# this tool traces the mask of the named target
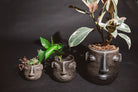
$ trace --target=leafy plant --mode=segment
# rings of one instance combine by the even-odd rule
[[[25,57],[23,59],[19,59],[19,62],[20,60],[22,64],[19,64],[19,68],[21,72],[23,70],[23,66],[26,65],[36,65],[40,63],[40,60],[39,62],[38,58],[35,57],[29,60]]]
[[[42,50],[40,49],[38,53],[38,57],[41,63],[42,61],[45,57],[45,60],[50,57],[53,53],[57,53],[56,54],[60,59],[62,56],[62,54],[61,53],[64,46],[62,45],[64,44],[58,43],[60,44],[55,44],[53,43],[53,39],[51,36],[51,43],[47,40],[44,38],[40,37],[41,44],[45,49],[46,50]]]
[[[98,8],[98,4],[100,0],[82,0],[83,3],[88,7],[89,11],[89,12],[82,9],[76,7],[72,5],[68,6],[71,8],[73,8],[77,11],[83,14],[87,14],[88,15],[93,19],[96,26],[96,28],[94,28],[82,27],[78,29],[70,36],[69,41],[69,46],[72,47],[79,45],[87,36],[90,32],[97,30],[100,34],[102,39],[102,43],[104,46],[109,45],[110,45],[111,42],[113,38],[117,38],[115,37],[119,36],[124,39],[127,42],[129,50],[131,46],[131,39],[126,35],[122,33],[119,33],[118,30],[123,32],[130,33],[131,33],[131,31],[128,25],[123,22],[127,19],[124,17],[118,17],[118,13],[117,8],[118,0],[101,0],[103,4],[103,6],[101,10],[97,19],[96,21],[94,14],[94,13],[97,9]],[[106,13],[108,13],[107,22],[103,23],[102,21],[104,16],[105,16]],[[103,33],[104,29],[108,34],[106,38]]]

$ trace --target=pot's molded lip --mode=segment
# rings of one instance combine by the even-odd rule
[[[111,53],[119,51],[119,47],[118,47],[114,50],[107,50],[101,51],[103,50],[97,50],[90,47],[92,45],[88,45],[88,48],[93,51],[100,53]]]
[[[74,56],[70,54],[71,55],[69,55],[66,57],[64,58],[71,57],[71,59],[67,60],[66,60],[62,58],[61,61],[68,62],[73,62],[74,60]],[[55,56],[55,60],[58,62],[60,62],[57,56]]]
[[[24,66],[31,66],[29,67],[33,66],[36,67],[42,65],[40,62],[38,64],[32,65],[27,65],[27,64]]]

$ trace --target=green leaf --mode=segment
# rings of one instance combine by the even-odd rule
[[[124,23],[123,23],[119,26],[117,26],[117,29],[124,32],[131,33],[131,31],[128,25]]]
[[[120,33],[118,33],[119,36],[125,40],[128,45],[129,50],[131,46],[131,40],[127,35]]]
[[[69,47],[73,47],[79,45],[87,36],[90,32],[94,30],[93,28],[83,27],[82,27],[78,29],[70,36],[69,40],[68,44],[69,42]]]
[[[57,44],[53,44],[51,47],[46,50],[45,55],[45,60],[51,56],[54,52],[56,50],[58,50],[58,48]]]
[[[112,33],[111,33],[114,38],[116,38],[118,34],[117,30],[116,30]]]
[[[50,46],[50,42],[47,40],[41,37],[40,38],[41,44],[44,48],[48,49]]]
[[[40,62],[41,63],[45,55],[45,51],[44,51],[40,49],[38,53],[38,57]]]

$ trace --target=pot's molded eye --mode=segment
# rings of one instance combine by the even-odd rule
[[[118,55],[114,55],[112,60],[116,62],[119,62],[119,56]]]
[[[69,64],[69,68],[72,68],[72,66],[75,70],[76,68],[76,62],[73,62]]]
[[[37,71],[41,71],[43,69],[39,68],[36,68]]]
[[[89,57],[90,61],[96,61],[96,57],[94,55],[90,55]]]
[[[52,68],[58,68],[59,70],[60,66],[57,62],[56,62],[52,62]]]

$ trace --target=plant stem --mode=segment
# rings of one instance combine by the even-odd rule
[[[110,45],[113,38],[113,37],[109,32],[108,37],[109,37],[108,44],[109,45]]]
[[[106,37],[110,39],[107,41],[107,44],[110,45],[113,38],[114,37],[110,34],[112,33],[108,33],[108,37]],[[112,15],[109,11],[109,20],[113,18],[113,13]]]
[[[100,28],[94,16],[94,13],[92,13],[92,17],[94,22],[96,26],[98,31],[100,34],[102,38],[103,44],[105,44],[104,36],[103,35],[103,31],[100,31]]]

